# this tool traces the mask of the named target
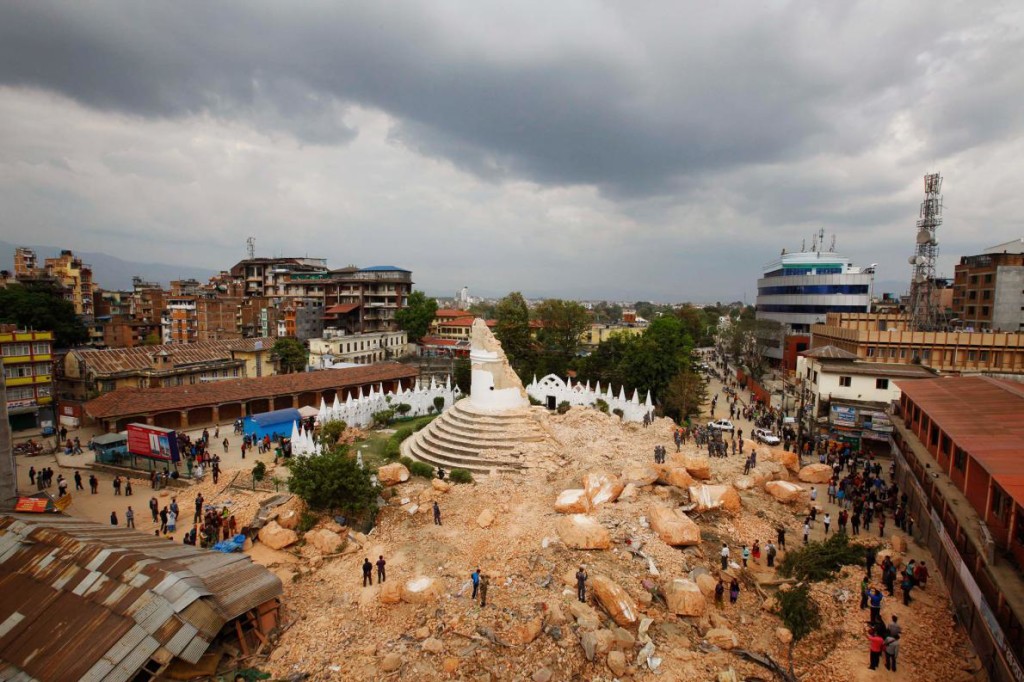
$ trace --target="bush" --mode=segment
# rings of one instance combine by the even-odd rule
[[[863,545],[851,543],[847,534],[836,533],[823,542],[813,541],[804,546],[786,553],[779,565],[779,573],[786,577],[794,577],[801,581],[805,580],[818,581],[832,578],[844,565],[864,565],[868,548]]]
[[[391,423],[395,416],[395,410],[391,409],[387,409],[376,412],[372,416],[374,424],[380,427],[384,427]]]
[[[420,431],[431,423],[438,415],[433,415],[430,419],[426,419],[419,423],[414,426],[414,431]]]
[[[319,522],[319,516],[308,511],[304,511],[300,516],[297,526],[297,532],[304,533],[309,531]]]
[[[397,413],[403,416],[407,414],[412,410],[412,405],[405,403],[400,403],[395,409]]]
[[[445,402],[445,398],[441,396],[438,396],[433,399],[433,407],[436,412],[440,413],[444,410]]]
[[[531,395],[528,394],[529,403],[534,406],[541,406],[544,404],[542,401],[535,398]]]
[[[401,457],[399,461],[411,471],[414,463],[414,460],[406,456],[407,457]]]
[[[314,457],[293,457],[289,462],[291,474],[288,484],[289,490],[305,501],[311,510],[339,510],[354,517],[367,512],[372,513],[375,508],[378,490],[370,478],[371,472],[358,466],[355,458],[348,455],[346,448],[336,448]]]
[[[565,414],[570,410],[571,406],[568,401],[563,401],[558,405],[557,410],[558,414]]]
[[[449,476],[450,480],[455,483],[462,483],[464,484],[473,483],[472,473],[467,470],[459,468],[455,468],[450,471]]]
[[[609,405],[604,399],[598,398],[595,402],[595,407],[600,411],[606,414],[610,413],[609,412]]]
[[[259,482],[263,481],[265,477],[267,472],[267,468],[264,462],[261,461],[256,463],[252,470],[252,475],[254,482]]]
[[[434,467],[426,463],[414,460],[409,468],[412,475],[430,479],[434,477],[435,470]]]
[[[614,412],[612,413],[620,418],[624,418],[624,411],[620,408],[615,408],[612,412]]]
[[[391,436],[390,440],[394,440],[398,443],[402,442],[408,438],[413,434],[413,429],[410,427],[401,427]]]
[[[385,458],[390,461],[394,461],[399,459],[401,453],[400,442],[392,438],[389,438],[384,445],[382,453]]]
[[[324,448],[333,448],[336,444],[342,433],[346,430],[347,426],[346,422],[340,421],[329,421],[321,426],[319,432],[318,437],[321,444]]]

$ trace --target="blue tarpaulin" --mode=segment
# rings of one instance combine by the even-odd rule
[[[245,417],[244,432],[248,435],[255,435],[261,439],[265,436],[273,437],[274,433],[284,437],[291,437],[293,422],[302,421],[298,409],[288,408]]]

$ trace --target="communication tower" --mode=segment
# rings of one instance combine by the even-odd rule
[[[935,269],[938,252],[938,243],[936,237],[936,229],[942,222],[941,174],[935,173],[924,176],[925,197],[921,204],[919,221],[917,221],[916,246],[914,255],[908,259],[913,268],[908,311],[910,315],[912,327],[916,330],[925,331],[936,330],[940,325],[940,317],[936,298]]]
[[[255,258],[255,238],[251,236],[247,238],[246,243],[247,259],[251,260]]]

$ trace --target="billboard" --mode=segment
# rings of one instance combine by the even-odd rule
[[[843,426],[855,426],[857,413],[855,408],[843,406],[833,405],[831,408],[832,423]]]
[[[128,450],[133,455],[166,461],[178,462],[180,458],[178,450],[177,436],[174,430],[157,427],[144,424],[129,424],[127,428]]]

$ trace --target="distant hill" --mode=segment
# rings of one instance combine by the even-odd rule
[[[109,290],[126,290],[131,288],[133,276],[138,275],[149,281],[156,281],[166,286],[170,280],[193,278],[203,282],[217,273],[215,271],[192,266],[137,262],[124,260],[104,253],[88,252],[72,249],[76,256],[92,266],[94,279],[102,288]],[[26,245],[10,243],[0,240],[0,269],[13,271],[13,258],[16,247]],[[45,258],[58,256],[61,249],[57,247],[29,245],[36,253],[41,263]]]

